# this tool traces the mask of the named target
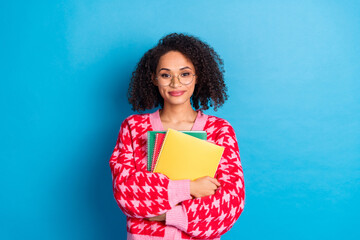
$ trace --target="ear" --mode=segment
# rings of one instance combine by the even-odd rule
[[[153,72],[151,78],[153,84],[156,86],[157,86],[157,82],[155,76],[155,75]]]

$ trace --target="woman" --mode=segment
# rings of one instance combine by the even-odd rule
[[[205,43],[192,36],[174,33],[164,37],[156,46],[145,53],[133,73],[129,91],[129,102],[133,105],[133,110],[142,111],[160,106],[160,108],[152,113],[131,115],[122,122],[116,145],[110,160],[110,164],[113,180],[114,196],[119,206],[127,217],[127,223],[128,239],[136,240],[149,239],[155,240],[166,239],[217,239],[231,228],[240,215],[244,207],[244,181],[237,142],[233,127],[225,120],[214,116],[206,115],[201,111],[213,106],[215,110],[224,103],[227,98],[225,85],[223,79],[223,64],[221,59],[213,49]],[[214,178],[205,176],[193,181],[187,180],[171,180],[161,173],[154,173],[147,171],[147,131],[163,131],[169,128],[183,131],[188,130],[202,130],[207,132],[208,141],[226,147]]]

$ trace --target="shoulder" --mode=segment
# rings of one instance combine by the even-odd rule
[[[230,136],[234,138],[236,138],[235,130],[234,129],[228,120],[227,120],[223,118],[211,115],[208,115],[207,123],[205,127],[205,129],[208,133],[208,135],[212,135],[214,139],[220,138],[224,136]]]
[[[217,129],[220,129],[224,127],[232,127],[229,121],[226,120],[226,119],[211,115],[208,115],[207,122],[207,127],[213,127]]]
[[[132,125],[132,126],[145,121],[149,118],[149,113],[145,113],[141,114],[134,114],[130,115],[123,120],[123,124],[125,122],[130,125]]]
[[[142,114],[134,114],[130,115],[123,120],[121,124],[121,128],[125,128],[134,129],[144,125],[144,122],[147,122],[149,118],[149,113],[144,113]]]

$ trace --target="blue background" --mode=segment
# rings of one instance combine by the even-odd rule
[[[125,218],[113,198],[110,169],[108,164],[122,120],[132,113],[126,97],[130,75],[141,56],[163,36],[172,32],[184,32],[198,36],[212,46],[224,58],[229,99],[219,111],[205,111],[226,119],[233,125],[236,132],[245,175],[246,201],[244,212],[234,226],[222,239],[360,239],[359,220],[360,206],[360,1],[103,1],[99,0],[35,1],[1,1],[0,6],[0,45],[1,155],[0,182],[1,186],[0,227],[0,239],[125,239]]]

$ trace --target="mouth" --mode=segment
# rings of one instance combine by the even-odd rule
[[[172,91],[168,93],[172,96],[180,96],[184,94],[186,92],[184,91]]]

